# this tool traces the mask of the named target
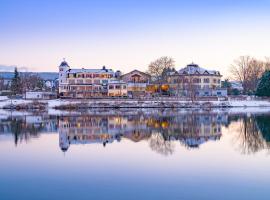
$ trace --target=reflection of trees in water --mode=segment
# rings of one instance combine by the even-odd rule
[[[156,152],[166,156],[169,155],[173,154],[174,150],[174,146],[173,142],[169,140],[165,140],[162,134],[158,133],[152,133],[149,139],[149,144],[152,150]]]
[[[240,151],[245,154],[249,154],[258,152],[264,149],[269,149],[270,147],[269,142],[270,134],[269,129],[270,131],[270,116],[254,116],[256,115],[252,116],[249,117],[245,115],[239,120],[240,125],[239,126],[239,131],[237,131],[238,134],[235,139],[236,141],[239,145]]]
[[[26,115],[12,116],[4,117],[0,119],[0,134],[12,134],[14,137],[14,142],[16,146],[19,142],[26,141],[28,141],[32,138],[39,137],[39,132],[48,133],[56,132],[58,128],[58,118],[55,116],[42,115],[38,115],[38,113],[33,113],[30,115]]]
[[[39,134],[38,133],[41,129],[43,127],[38,126],[34,126],[34,124],[28,125],[27,126],[26,122],[22,119],[12,118],[10,124],[11,129],[10,127],[11,132],[14,136],[14,142],[16,146],[19,143],[17,142],[27,141],[31,138],[34,137],[38,137]]]

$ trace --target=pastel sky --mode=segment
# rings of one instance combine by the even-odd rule
[[[178,69],[193,61],[206,68],[220,70],[225,76],[228,68],[235,58],[242,55],[250,55],[260,58],[270,55],[270,0],[251,1],[245,0],[191,0],[187,1],[175,0],[85,0],[39,0],[0,0],[0,67],[12,66],[25,67],[32,71],[57,71],[62,58],[66,58],[70,65],[76,68],[84,67],[91,68],[98,68],[104,65],[114,69],[119,69],[126,72],[135,68],[145,71],[151,61],[161,56],[170,56],[174,58]]]

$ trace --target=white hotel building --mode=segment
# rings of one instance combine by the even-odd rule
[[[59,67],[59,94],[61,98],[83,98],[104,97],[109,95],[112,96],[127,96],[127,85],[117,79],[121,74],[120,71],[115,72],[111,69],[107,69],[105,66],[100,69],[71,69],[67,62],[63,61]]]

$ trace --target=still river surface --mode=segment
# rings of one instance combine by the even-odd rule
[[[270,113],[237,111],[229,110],[164,110],[147,109],[143,110],[102,110],[78,112],[49,113],[26,113],[1,111],[0,118],[0,200],[14,199],[25,200],[33,199],[37,200],[58,199],[181,199],[270,199],[269,189],[270,181]]]

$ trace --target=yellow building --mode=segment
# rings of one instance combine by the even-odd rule
[[[110,80],[108,84],[108,96],[111,97],[127,97],[128,95],[127,84],[124,82],[120,80]]]

